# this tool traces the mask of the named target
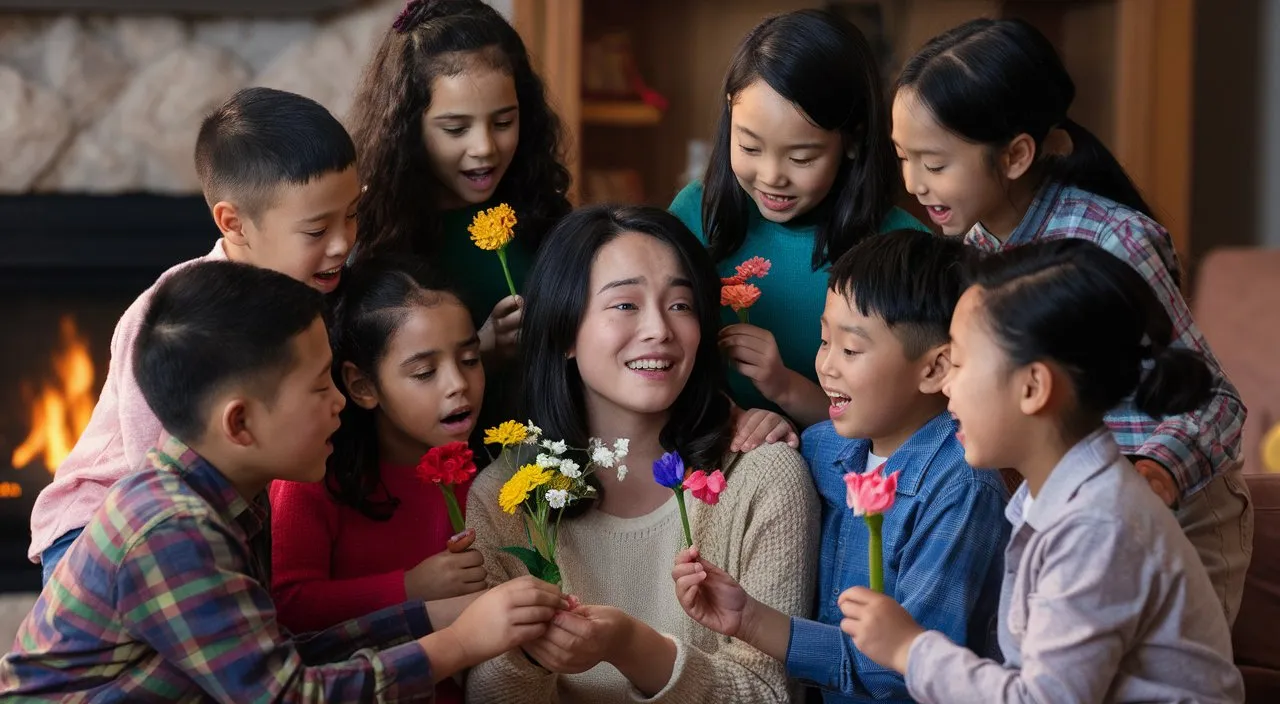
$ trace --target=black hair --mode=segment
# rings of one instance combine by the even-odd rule
[[[909,359],[916,360],[928,350],[949,340],[949,327],[955,307],[964,289],[965,280],[964,265],[968,250],[961,238],[949,238],[914,229],[903,229],[870,236],[841,256],[830,270],[828,288],[852,301],[861,315],[879,317],[899,338]]]
[[[1039,361],[1054,361],[1069,376],[1078,404],[1077,412],[1067,422],[1069,429],[1082,435],[1096,427],[1107,412],[1133,393],[1136,409],[1155,418],[1193,411],[1205,403],[1213,392],[1214,376],[1200,353],[1174,345],[1175,333],[1171,319],[1142,275],[1122,260],[1087,240],[1067,238],[1032,243],[985,257],[971,266],[971,281],[981,289],[982,318],[1016,367]],[[1145,363],[1153,361],[1153,367],[1144,373]]]
[[[753,203],[739,183],[731,167],[732,104],[746,87],[761,79],[784,98],[797,106],[816,127],[841,132],[845,150],[853,151],[852,159],[843,152],[837,177],[820,207],[824,214],[815,231],[811,264],[814,271],[838,258],[859,240],[877,231],[892,208],[901,178],[889,134],[889,118],[877,61],[865,37],[852,23],[827,11],[807,9],[769,17],[756,26],[742,41],[729,64],[721,94],[729,97],[722,107],[705,181],[702,208],[703,229],[715,261],[724,260],[742,248]]]
[[[1070,137],[1074,147],[1068,156],[1047,157],[1048,178],[1073,185],[1116,202],[1155,220],[1151,209],[1117,160],[1097,137],[1067,116],[1077,90],[1053,45],[1043,34],[1022,19],[974,19],[932,39],[906,63],[899,76],[896,90],[907,88],[946,130],[971,143],[1002,147],[1021,134],[1027,134],[1034,140],[1039,157],[1046,137],[1053,128],[1062,128]]]
[[[519,108],[519,144],[493,198],[507,203],[518,213],[517,237],[533,251],[552,224],[571,209],[567,196],[571,176],[561,160],[561,122],[548,104],[544,85],[533,69],[521,36],[494,8],[480,0],[418,0],[409,4],[386,34],[365,72],[353,111],[353,132],[359,145],[361,179],[368,189],[361,203],[357,257],[389,251],[433,255],[439,252],[442,225],[439,201],[446,188],[433,173],[423,136],[422,117],[432,102],[432,84],[435,77],[461,74],[476,60],[513,77]]]
[[[212,396],[231,385],[243,384],[261,401],[273,403],[281,379],[297,361],[292,341],[324,315],[324,296],[307,285],[272,270],[226,261],[202,261],[187,266],[170,276],[157,286],[135,338],[133,372],[144,398],[166,431],[187,444],[201,441],[208,423]]]
[[[591,296],[590,276],[597,253],[608,243],[625,233],[642,233],[669,245],[693,286],[692,304],[702,333],[690,378],[671,408],[669,418],[659,437],[663,450],[679,452],[688,467],[718,467],[730,439],[730,405],[722,359],[718,349],[720,278],[705,248],[681,221],[665,210],[646,206],[596,205],[582,208],[565,217],[548,235],[528,276],[521,344],[524,377],[522,417],[532,418],[544,431],[544,437],[562,439],[572,447],[586,448],[589,439],[583,385],[576,363],[566,357],[576,340]]]
[[[293,93],[262,87],[240,89],[202,122],[196,143],[195,162],[206,200],[211,207],[219,201],[231,201],[251,219],[256,219],[273,204],[277,188],[280,184],[303,185],[327,173],[344,171],[356,163],[356,151],[352,139],[340,122],[316,101]]]
[[[377,367],[387,353],[391,339],[413,306],[435,306],[447,301],[463,305],[436,270],[414,256],[368,258],[357,263],[347,272],[332,315],[330,338],[334,353],[333,377],[338,388],[348,400],[340,415],[341,427],[332,439],[333,449],[327,463],[325,485],[334,499],[375,520],[389,520],[400,501],[389,494],[381,478],[376,419],[377,410],[364,409],[352,401],[342,373],[343,364],[349,362],[376,385],[378,381]]]

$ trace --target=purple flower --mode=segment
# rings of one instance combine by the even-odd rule
[[[661,485],[674,490],[681,489],[684,480],[685,468],[682,458],[677,452],[667,452],[653,463],[653,473],[655,481]]]

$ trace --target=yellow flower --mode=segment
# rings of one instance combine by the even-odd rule
[[[477,214],[468,228],[472,240],[479,248],[489,251],[499,250],[506,246],[514,236],[514,227],[517,221],[514,211],[506,203],[502,203],[497,206]]]
[[[499,444],[505,447],[518,444],[525,440],[528,434],[525,426],[514,421],[505,421],[495,428],[485,429],[484,444]]]
[[[567,490],[572,486],[572,479],[558,472],[549,480],[548,485],[550,489]]]
[[[530,492],[534,489],[549,481],[554,473],[552,470],[539,467],[534,464],[522,466],[500,489],[499,503],[503,511],[512,515],[518,507],[526,501]]]

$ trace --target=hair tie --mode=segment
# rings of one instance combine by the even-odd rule
[[[1074,144],[1070,135],[1064,127],[1060,125],[1050,129],[1043,140],[1040,148],[1042,153],[1046,157],[1054,157],[1058,158],[1070,156],[1074,149]]]
[[[421,18],[422,11],[426,3],[425,0],[408,0],[404,8],[399,14],[393,23],[391,27],[399,33],[404,33],[414,28],[418,23]]]

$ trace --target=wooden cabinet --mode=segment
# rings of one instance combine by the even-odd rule
[[[665,206],[681,185],[692,140],[710,140],[725,97],[720,92],[724,70],[739,39],[765,15],[807,7],[827,7],[855,18],[885,49],[885,74],[890,82],[903,61],[930,37],[971,18],[981,16],[1017,16],[1034,23],[1055,43],[1077,84],[1078,93],[1071,116],[1111,146],[1172,233],[1181,255],[1187,257],[1190,186],[1193,0],[644,0],[513,0],[513,15],[565,123],[570,144],[569,159],[579,202],[597,199],[591,184],[602,176],[630,170],[642,201]],[[634,50],[635,64],[645,82],[669,102],[665,111],[631,99],[599,100],[583,94],[584,48],[609,32],[625,32]]]

